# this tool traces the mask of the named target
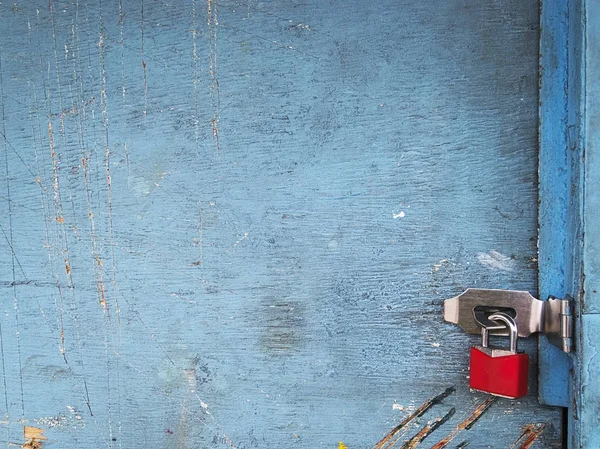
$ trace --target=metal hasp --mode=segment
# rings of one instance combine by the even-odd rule
[[[572,319],[570,301],[566,299],[559,299],[551,297],[546,301],[539,300],[526,291],[469,288],[459,295],[444,301],[444,320],[459,325],[466,332],[472,334],[481,334],[482,327],[487,328],[490,335],[509,335],[507,327],[488,318],[493,312],[504,311],[513,317],[517,325],[519,337],[527,337],[536,332],[544,333],[551,343],[567,353],[572,351]]]

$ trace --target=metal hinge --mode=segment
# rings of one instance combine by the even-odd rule
[[[543,333],[551,343],[567,353],[573,351],[573,319],[570,300],[551,297],[546,301],[535,298],[528,292],[522,291],[483,289],[470,288],[458,296],[445,300],[444,305],[444,319],[449,322],[457,324],[469,334],[481,334],[482,327],[486,327],[491,335],[509,335],[506,326],[488,319],[491,314],[499,311],[507,313],[513,317],[517,325],[518,337],[527,337],[536,332]]]

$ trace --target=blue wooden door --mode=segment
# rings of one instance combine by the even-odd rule
[[[3,311],[0,322],[3,390],[0,439],[10,446],[61,448],[350,448],[561,447],[561,411],[537,404],[535,370],[530,380],[530,396],[517,402],[469,392],[467,348],[478,340],[443,322],[442,301],[470,287],[537,290],[537,104],[539,14],[537,1],[260,1],[13,1],[0,4],[0,85],[2,148],[0,272]],[[533,339],[522,344],[536,367],[536,345]]]

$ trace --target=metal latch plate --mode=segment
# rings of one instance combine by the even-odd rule
[[[475,311],[479,307],[489,307],[503,309],[512,309],[515,314],[514,319],[517,325],[519,337],[527,337],[536,332],[544,333],[548,338],[550,342],[565,352],[572,352],[572,320],[570,304],[570,300],[551,298],[546,301],[539,300],[526,291],[520,291],[470,288],[461,294],[444,302],[444,319],[449,322],[457,324],[466,332],[472,334],[481,334],[481,326],[488,326],[490,335],[508,335],[506,328],[500,325],[494,327],[493,323],[487,322],[485,316]]]

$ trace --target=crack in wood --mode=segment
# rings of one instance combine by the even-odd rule
[[[413,449],[426,439],[429,435],[446,422],[455,414],[455,408],[453,408],[441,418],[437,418],[431,421],[426,425],[414,436],[401,447],[401,449]]]
[[[385,447],[390,447],[394,445],[396,441],[392,441],[392,443],[388,444],[402,429],[416,419],[420,417],[435,405],[440,403],[450,395],[455,392],[455,387],[449,387],[442,393],[430,399],[424,403],[414,412],[408,416],[389,432],[375,445],[373,449],[382,449]]]
[[[464,430],[469,430],[490,407],[497,399],[497,397],[490,397],[478,405],[475,409],[472,414],[460,423],[444,438],[434,445],[431,449],[441,449],[447,446],[458,434]]]
[[[511,445],[509,449],[514,449],[520,443],[519,449],[530,449],[535,442],[542,433],[544,429],[545,425],[540,423],[537,424],[529,424],[523,427],[523,432],[515,442]]]

